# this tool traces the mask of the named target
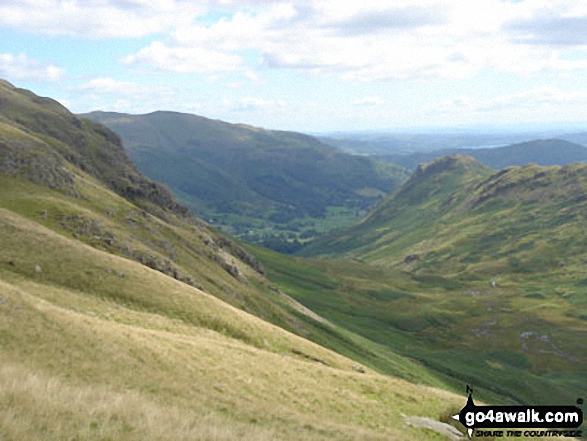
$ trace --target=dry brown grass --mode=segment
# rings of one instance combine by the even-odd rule
[[[276,439],[276,431],[236,422],[214,414],[202,415],[185,408],[160,405],[142,394],[132,391],[116,392],[107,386],[71,386],[61,380],[13,366],[3,366],[0,370],[0,435],[7,440],[31,440],[41,438],[47,440],[178,440],[222,441],[235,439],[264,441]]]

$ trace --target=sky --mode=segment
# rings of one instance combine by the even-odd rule
[[[270,0],[0,0],[0,77],[15,85],[58,100],[75,113],[103,110],[137,114],[165,110],[193,113],[207,117],[275,129],[317,132],[462,127],[498,127],[516,124],[559,124],[587,128],[587,2],[572,0],[361,0],[274,1]]]

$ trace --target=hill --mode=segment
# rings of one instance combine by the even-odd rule
[[[540,139],[501,147],[487,148],[463,148],[443,149],[430,152],[415,153],[407,155],[398,154],[376,156],[380,160],[386,160],[403,166],[409,169],[414,169],[420,164],[429,162],[439,157],[457,154],[470,156],[487,166],[498,170],[511,166],[522,166],[532,163],[543,166],[560,165],[566,165],[578,162],[587,161],[587,147],[561,139]]]
[[[142,176],[126,156],[116,135],[101,125],[74,116],[53,100],[42,98],[2,81],[0,85],[0,370],[0,434],[3,439],[127,439],[131,440],[168,439],[312,439],[438,439],[438,433],[408,425],[401,414],[437,418],[463,405],[463,398],[431,387],[418,385],[376,373],[392,372],[419,383],[449,388],[442,378],[416,362],[327,321],[300,305],[268,281],[259,262],[248,252],[187,212],[164,187]],[[311,342],[308,338],[335,349],[337,353]]]
[[[454,275],[482,270],[484,261],[492,261],[492,271],[511,271],[510,260],[530,256],[544,247],[548,248],[563,261],[570,257],[570,253],[580,250],[581,237],[573,239],[573,246],[569,247],[569,232],[582,224],[587,196],[587,164],[545,167],[530,165],[522,167],[509,167],[497,172],[484,166],[470,157],[456,155],[437,159],[429,164],[419,166],[409,181],[379,204],[368,216],[354,226],[332,234],[310,246],[307,253],[350,254],[368,261],[388,265],[404,265],[408,256],[420,256],[409,259],[411,271],[425,272],[426,262],[439,273]],[[539,270],[553,269],[549,265]]]
[[[315,138],[295,132],[271,131],[240,124],[231,124],[194,115],[162,111],[144,115],[132,115],[102,112],[94,112],[83,116],[104,124],[121,136],[127,150],[142,172],[150,177],[168,185],[191,210],[204,218],[212,220],[231,234],[256,242],[264,242],[279,249],[279,238],[284,242],[307,240],[319,232],[356,218],[385,194],[409,177],[407,172],[399,166],[379,164],[368,158],[346,154],[322,143]],[[281,251],[288,251],[283,245]]]

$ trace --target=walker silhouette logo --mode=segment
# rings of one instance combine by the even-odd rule
[[[583,423],[583,412],[578,406],[475,406],[472,396],[474,390],[467,385],[468,401],[460,412],[452,417],[467,428],[469,439],[474,433],[478,437],[545,437],[549,436],[582,437],[582,431],[577,429]],[[584,403],[579,398],[576,403],[580,406]],[[521,429],[535,429],[533,430],[519,430]]]

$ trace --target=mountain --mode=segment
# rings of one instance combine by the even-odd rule
[[[293,297],[334,323],[347,323],[347,328],[456,378],[468,377],[470,382],[504,394],[511,393],[526,402],[536,402],[546,387],[559,387],[548,392],[548,397],[571,397],[585,378],[581,366],[586,362],[584,349],[587,344],[587,301],[584,270],[587,259],[586,225],[587,213],[587,164],[543,167],[534,165],[493,170],[469,157],[459,155],[440,158],[419,167],[408,181],[385,199],[361,221],[352,226],[331,233],[313,242],[300,254],[323,257],[312,261],[312,265],[330,276],[336,288]],[[271,277],[283,278],[278,268],[268,259],[262,259]],[[335,312],[329,311],[326,303],[337,306]]]
[[[261,235],[268,230],[285,234],[291,239],[308,239],[331,225],[338,226],[340,220],[355,219],[358,213],[368,209],[379,199],[406,179],[409,175],[403,168],[393,165],[378,164],[369,158],[342,153],[310,136],[294,132],[272,131],[240,124],[231,124],[194,115],[162,111],[144,115],[132,115],[102,112],[93,112],[83,116],[104,124],[121,136],[127,150],[142,172],[150,177],[167,184],[192,211],[225,227],[229,232],[257,242],[262,241]]]
[[[117,136],[102,125],[74,116],[58,103],[0,81],[0,391],[0,438],[5,439],[126,439],[130,440],[189,439],[310,439],[438,439],[436,432],[408,424],[403,416],[423,416],[436,420],[465,404],[463,397],[429,386],[447,387],[443,380],[418,363],[325,320],[291,298],[265,278],[263,266],[247,251],[188,212],[166,188],[142,176],[126,155]],[[390,377],[377,372],[395,372],[413,382]]]
[[[501,147],[487,148],[465,148],[443,149],[430,152],[415,153],[407,155],[398,154],[377,156],[378,159],[390,161],[410,169],[414,169],[420,164],[429,162],[436,158],[457,154],[470,156],[487,166],[498,170],[510,166],[522,166],[532,163],[543,166],[558,165],[565,165],[577,162],[587,161],[587,147],[561,139],[540,139]]]

